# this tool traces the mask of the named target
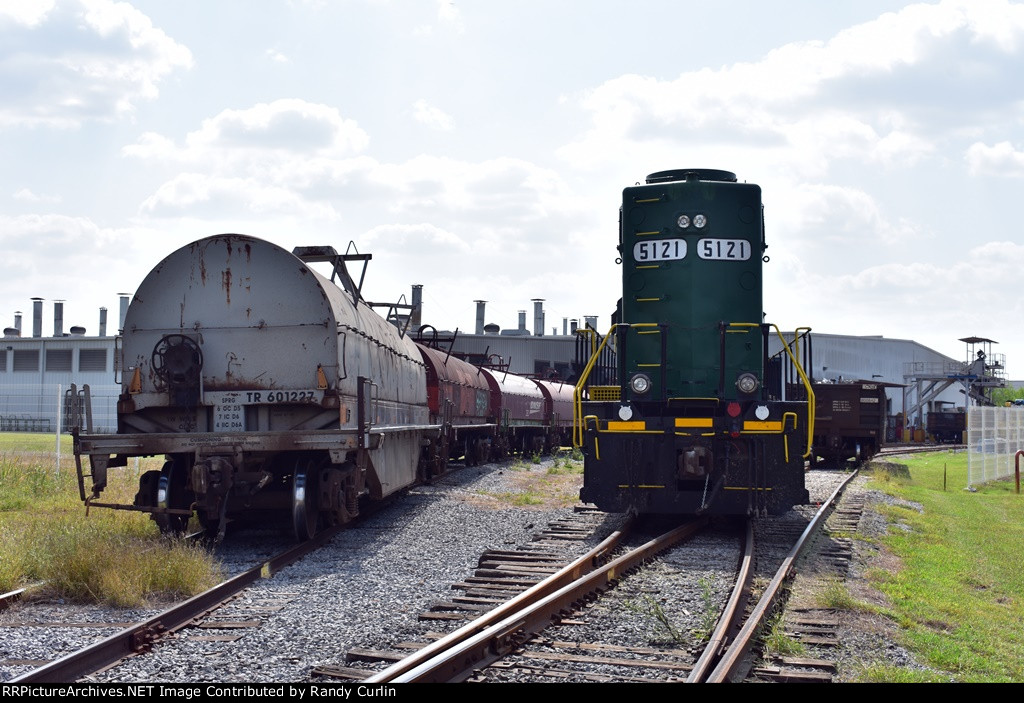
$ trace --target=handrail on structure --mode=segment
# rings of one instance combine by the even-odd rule
[[[584,327],[582,328],[577,328],[576,333],[578,335],[583,335],[587,337],[590,347],[591,356],[595,355],[595,348],[597,345],[596,340],[599,336],[596,330],[590,327]]]
[[[794,355],[798,358],[800,357],[799,340],[805,333],[809,333],[812,329],[809,327],[798,327],[794,329],[793,338]]]
[[[587,379],[592,371],[601,352],[615,331],[623,323],[613,324],[598,347],[592,354],[574,389],[573,410],[574,414],[573,433],[573,446],[578,448],[582,446],[584,432],[582,420],[582,397]],[[596,331],[592,332],[596,336]]]
[[[806,389],[808,406],[808,430],[807,451],[802,455],[805,459],[811,455],[813,443],[813,435],[815,416],[815,398],[811,383],[794,352],[780,330],[777,325],[770,324],[775,330],[782,344],[794,367],[797,371]],[[805,329],[809,332],[811,328],[798,328]],[[796,341],[796,335],[794,335],[794,344]]]

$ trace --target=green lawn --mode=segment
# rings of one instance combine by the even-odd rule
[[[907,502],[882,508],[894,525],[883,542],[903,563],[898,571],[871,574],[877,588],[890,597],[890,616],[900,625],[904,643],[924,663],[950,675],[934,679],[970,682],[1024,682],[1024,571],[1021,567],[1024,532],[1024,495],[1016,495],[1013,479],[980,486],[975,493],[967,490],[967,454],[950,452],[921,455],[909,455],[893,460],[909,467],[909,480],[874,471],[871,485]]]

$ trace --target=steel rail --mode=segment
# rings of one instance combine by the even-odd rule
[[[21,599],[23,595],[27,590],[27,588],[20,588],[0,595],[0,611],[8,609]]]
[[[686,681],[688,683],[697,683],[705,681],[711,670],[723,653],[729,636],[740,630],[741,605],[745,605],[749,599],[753,572],[753,555],[754,547],[753,520],[748,520],[746,524],[746,533],[735,587],[702,654],[694,666]]]
[[[464,641],[521,609],[523,605],[554,592],[608,561],[608,555],[616,549],[632,528],[633,523],[631,519],[621,528],[611,534],[595,547],[555,573],[489,612],[410,655],[369,678],[366,682],[385,682],[390,681]]]
[[[782,591],[782,586],[790,574],[796,559],[803,553],[834,507],[839,497],[853,478],[860,472],[855,469],[836,489],[833,493],[820,507],[780,566],[775,575],[746,620],[738,634],[703,683],[722,683],[735,681],[754,636],[771,612]]]
[[[439,640],[429,656],[414,666],[406,666],[401,662],[367,679],[363,683],[464,682],[476,670],[486,666],[514,650],[534,634],[544,629],[559,613],[570,609],[582,599],[606,588],[629,570],[667,549],[692,536],[709,523],[706,517],[681,526],[565,584],[552,592],[550,587],[535,591],[529,598],[525,593],[516,598],[517,607],[504,607],[501,619],[492,619],[487,627],[476,627],[472,622],[461,641],[442,647]]]
[[[175,632],[219,605],[261,578],[267,578],[322,546],[345,527],[340,525],[326,529],[311,539],[281,553],[259,565],[228,580],[145,621],[131,626],[97,643],[12,679],[7,683],[72,683],[85,676],[96,672],[127,657],[146,651],[159,639]]]

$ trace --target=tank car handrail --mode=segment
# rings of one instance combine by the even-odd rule
[[[587,379],[592,371],[601,352],[618,327],[630,325],[623,323],[616,323],[610,328],[597,349],[591,356],[574,389],[573,407],[574,411],[573,434],[573,447],[582,447],[584,431],[582,421],[582,395],[585,388]]]
[[[802,456],[806,458],[811,455],[813,447],[813,437],[815,414],[815,398],[812,385],[797,357],[777,325],[771,323],[770,327],[774,328],[789,358],[800,377],[806,390],[807,396],[808,429],[807,448]],[[800,329],[805,329],[809,332],[811,328],[797,328]]]

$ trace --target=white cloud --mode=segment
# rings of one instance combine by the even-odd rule
[[[287,98],[259,104],[243,110],[225,110],[213,118],[204,121],[200,129],[189,134],[186,139],[188,147],[204,154],[212,150],[248,149],[253,150],[278,150],[283,153],[324,154],[330,155],[355,153],[364,149],[369,141],[368,135],[353,121],[342,118],[337,108],[293,98]]]
[[[415,102],[413,106],[414,111],[413,116],[416,121],[436,129],[444,131],[451,131],[454,127],[454,125],[452,117],[438,108],[431,105],[425,100],[421,99]]]
[[[337,216],[329,204],[307,201],[290,189],[259,182],[251,178],[210,176],[205,174],[183,173],[163,185],[141,204],[140,212],[151,217],[180,216],[186,214],[190,217],[245,220],[276,215],[322,220],[336,220]]]
[[[0,89],[5,99],[0,105],[0,126],[22,125],[73,128],[88,120],[111,120],[132,112],[139,101],[155,99],[159,83],[176,70],[192,66],[190,51],[154,27],[147,17],[127,3],[108,0],[59,0],[30,10],[31,3],[10,3],[0,8],[0,20],[6,15],[13,23],[0,22]]]
[[[791,43],[767,53],[761,61],[685,72],[672,81],[631,74],[609,80],[579,98],[580,105],[592,116],[593,125],[589,132],[559,152],[567,161],[594,165],[654,143],[718,145],[757,144],[761,150],[775,148],[774,159],[799,173],[820,175],[837,162],[869,160],[884,167],[903,168],[935,152],[936,143],[978,123],[982,114],[996,129],[1006,123],[1006,108],[1020,100],[1017,92],[1005,88],[1015,83],[1024,39],[1024,6],[998,0],[970,1],[950,0],[934,5],[913,5],[839,32],[831,40]],[[943,110],[940,120],[929,119],[936,110]],[[971,99],[981,93],[986,99]]]
[[[808,323],[822,332],[862,335],[883,333],[889,337],[916,339],[939,350],[948,349],[952,341],[967,334],[980,334],[1004,343],[1024,344],[1024,335],[1006,321],[1024,316],[1024,299],[1004,292],[1018,289],[1020,273],[1024,268],[1024,245],[1006,241],[995,241],[968,248],[962,256],[938,263],[903,261],[879,263],[849,273],[812,271],[791,260],[771,272],[770,290],[766,290],[766,300],[775,301],[775,307],[769,310],[769,319],[789,327]],[[801,301],[799,306],[778,307],[779,302],[794,299]]]
[[[978,142],[973,144],[966,150],[965,157],[969,173],[973,176],[985,175],[992,176],[1017,177],[1024,176],[1024,152],[1016,150],[1009,141],[1004,141],[991,146]]]
[[[13,199],[35,203],[47,203],[51,204],[61,202],[61,197],[54,195],[40,195],[27,188],[21,188],[12,195]]]
[[[437,14],[439,22],[449,27],[457,33],[465,33],[465,23],[460,9],[457,3],[452,0],[436,0],[437,6]]]
[[[279,50],[275,49],[268,49],[265,54],[272,62],[284,64],[290,62],[290,58],[285,54]]]
[[[0,22],[4,17],[17,23],[29,27],[35,26],[41,23],[49,12],[50,13],[56,4],[56,0],[1,0],[0,5]]]

